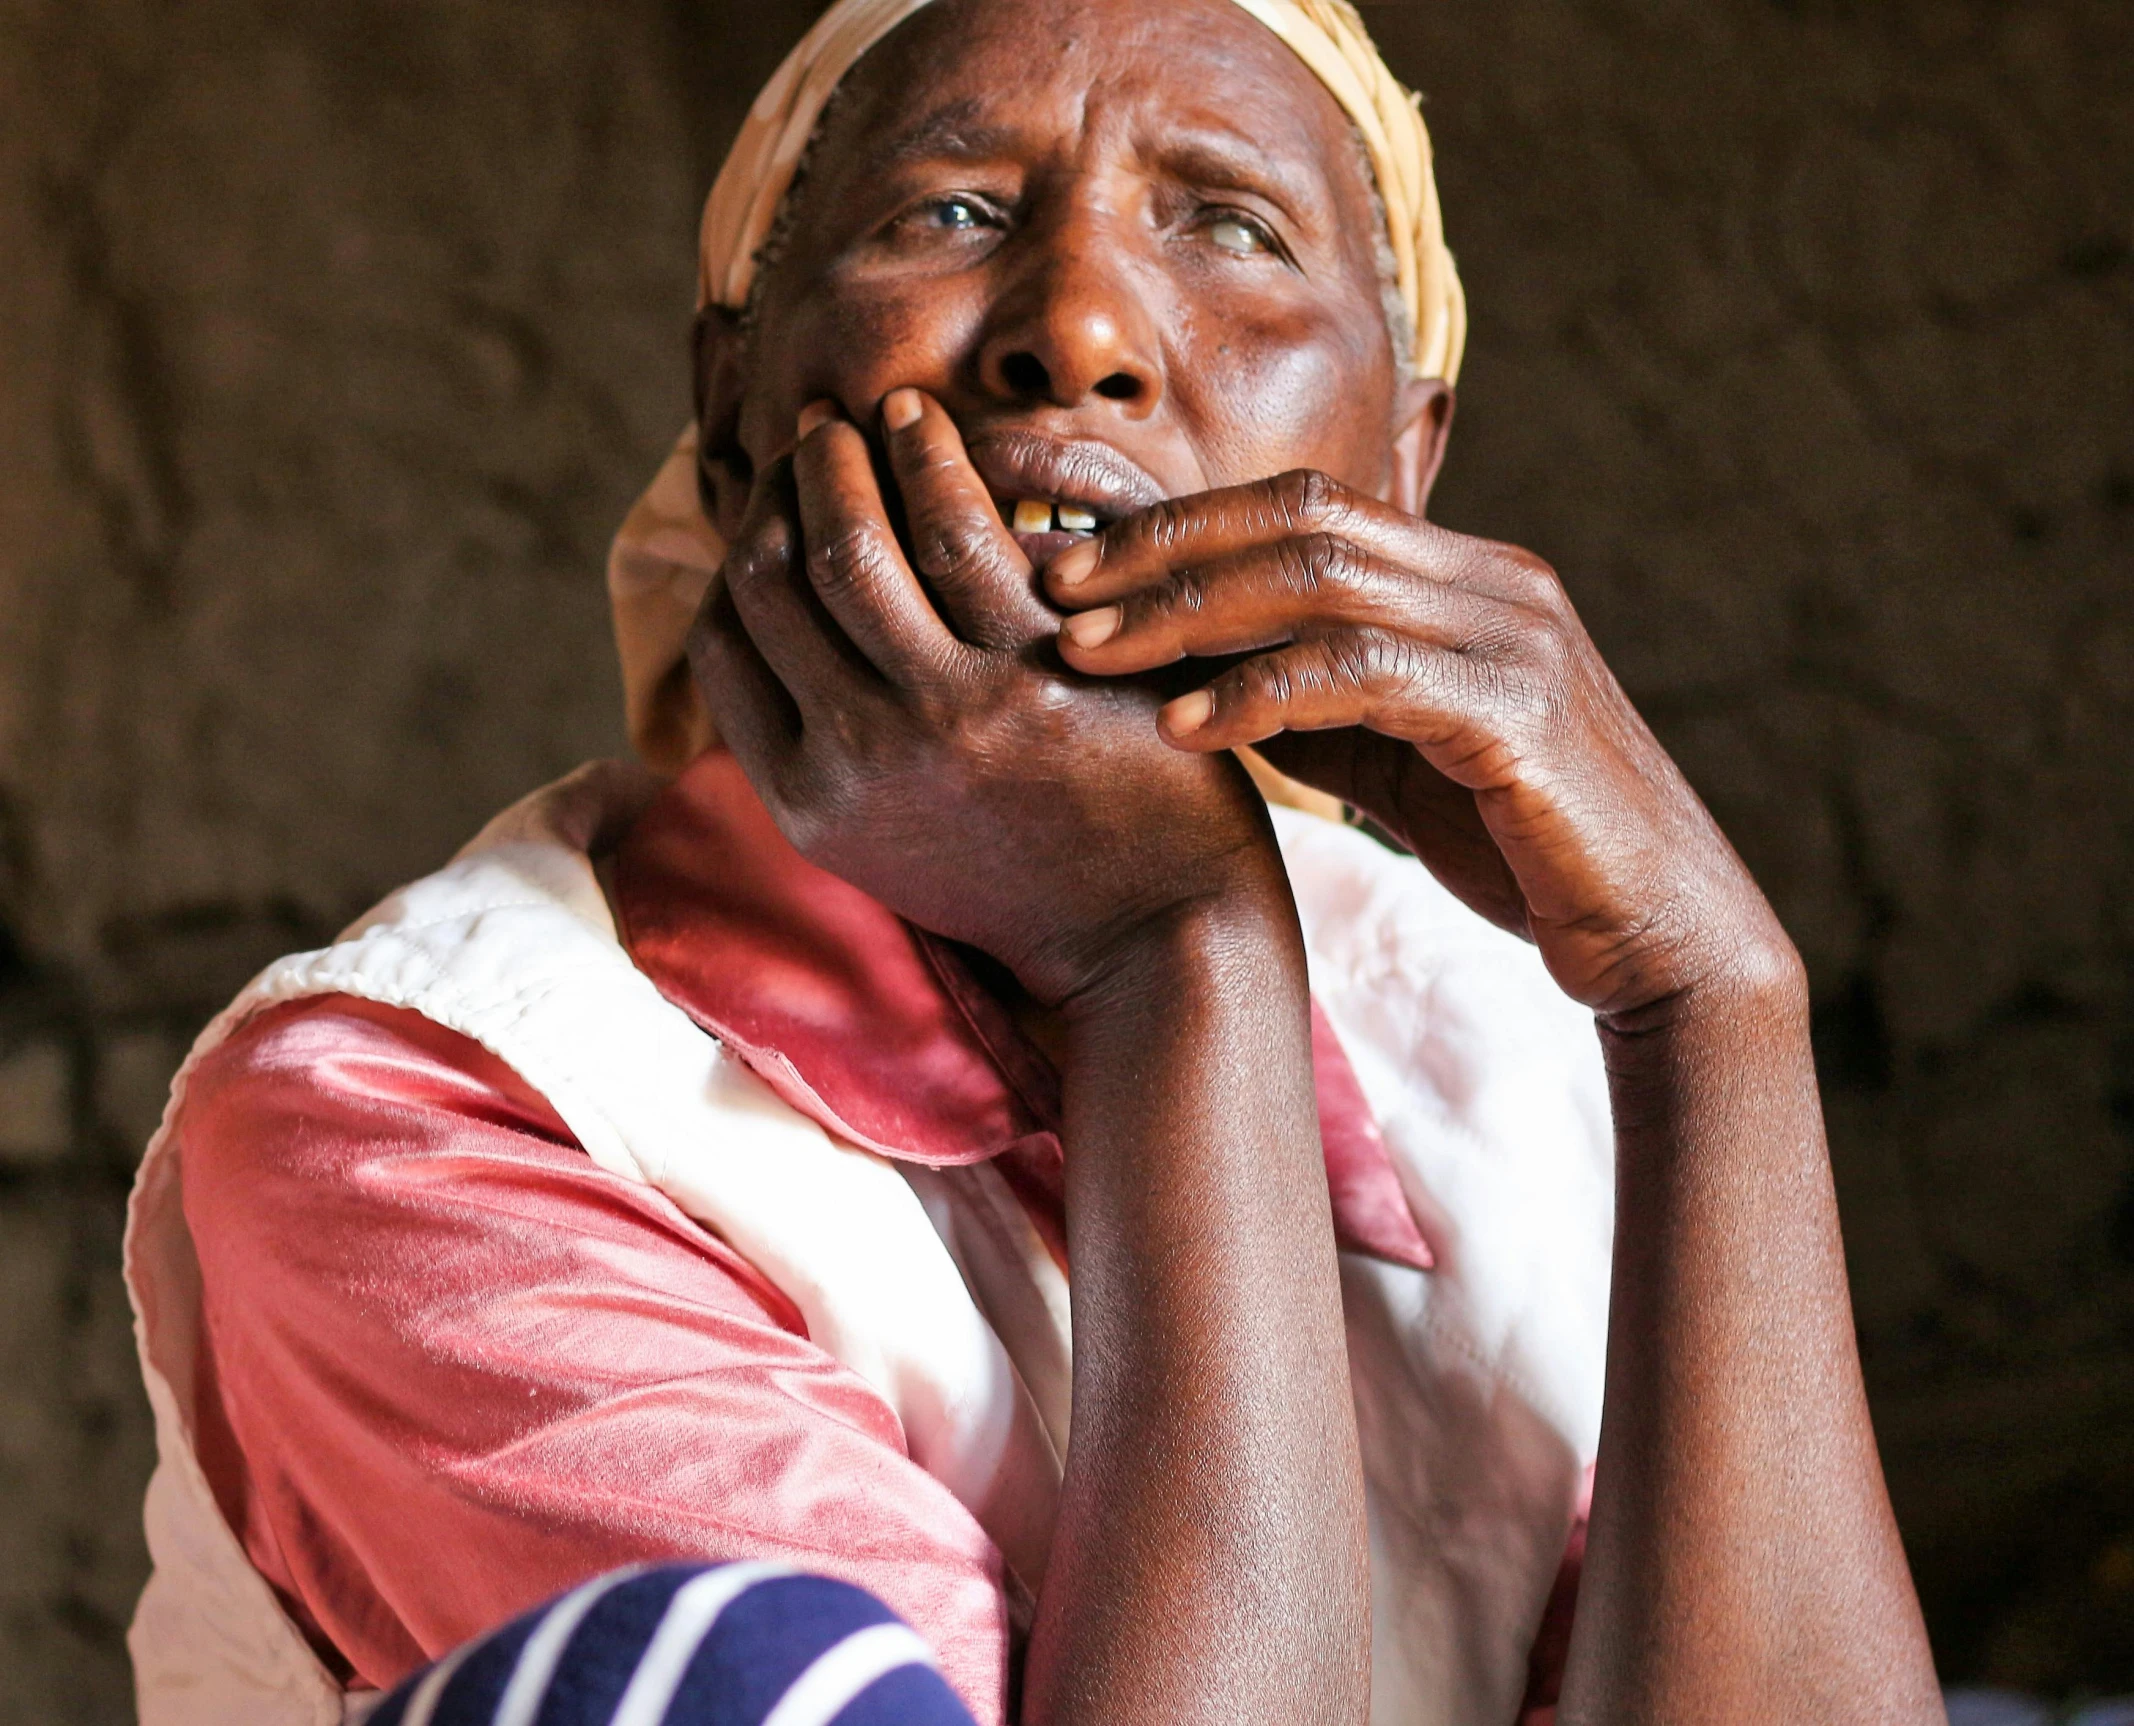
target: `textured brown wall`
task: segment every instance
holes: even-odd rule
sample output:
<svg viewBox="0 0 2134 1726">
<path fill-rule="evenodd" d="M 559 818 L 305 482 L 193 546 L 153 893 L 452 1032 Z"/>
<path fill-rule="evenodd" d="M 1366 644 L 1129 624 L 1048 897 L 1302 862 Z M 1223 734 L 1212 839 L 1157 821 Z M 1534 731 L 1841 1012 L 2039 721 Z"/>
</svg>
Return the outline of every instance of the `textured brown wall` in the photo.
<svg viewBox="0 0 2134 1726">
<path fill-rule="evenodd" d="M 1373 9 L 1390 54 L 1429 95 L 1450 222 L 1476 304 L 1475 346 L 1441 516 L 1555 559 L 1607 651 L 1770 888 L 1812 965 L 1861 1324 L 1893 1481 L 1949 1669 L 2062 1687 L 2134 1678 L 2134 800 L 2125 747 L 2134 699 L 2134 12 L 2121 0 L 1434 0 Z M 651 0 L 0 0 L 0 1284 L 0 1723 L 125 1719 L 122 1628 L 142 1566 L 134 1509 L 149 1452 L 114 1265 L 122 1185 L 185 1038 L 260 960 L 321 936 L 388 885 L 435 864 L 496 805 L 619 737 L 597 578 L 606 534 L 681 417 L 694 205 L 746 98 L 809 7 Z"/>
<path fill-rule="evenodd" d="M 1450 524 L 1530 543 L 1558 564 L 1610 659 L 1765 883 L 1809 961 L 1860 1326 L 1893 1488 L 1948 1668 L 2024 1681 L 2134 1684 L 2134 626 L 2134 9 L 2120 0 L 1576 0 L 1432 4 L 1378 8 L 1380 32 L 1430 95 L 1449 217 L 1478 310 L 1466 408 L 1440 512 Z"/>
</svg>

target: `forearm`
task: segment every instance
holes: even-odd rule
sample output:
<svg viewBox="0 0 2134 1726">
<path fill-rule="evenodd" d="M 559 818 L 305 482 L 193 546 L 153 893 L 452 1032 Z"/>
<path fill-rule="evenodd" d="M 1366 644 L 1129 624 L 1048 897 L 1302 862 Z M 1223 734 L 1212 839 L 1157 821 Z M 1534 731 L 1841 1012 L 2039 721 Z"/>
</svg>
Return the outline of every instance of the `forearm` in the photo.
<svg viewBox="0 0 2134 1726">
<path fill-rule="evenodd" d="M 1565 1722 L 1925 1721 L 1941 1718 L 1932 1666 L 1876 1455 L 1857 1358 L 1835 1204 L 1808 1041 L 1806 990 L 1791 950 L 1775 938 L 1756 976 L 1689 996 L 1632 1024 L 1603 1027 L 1618 1134 L 1618 1216 L 1606 1397 L 1595 1507 L 1563 1709 Z"/>
<path fill-rule="evenodd" d="M 1233 905 L 1203 909 L 1143 945 L 1072 1013 L 1065 1097 L 1069 1242 L 1074 1271 L 1075 1412 L 1062 1509 L 1030 1659 L 1027 1722 L 1361 1721 L 1368 1706 L 1368 1592 L 1362 1499 L 1330 1216 L 1310 1075 L 1308 1008 L 1301 944 L 1284 895 L 1279 914 Z"/>
</svg>

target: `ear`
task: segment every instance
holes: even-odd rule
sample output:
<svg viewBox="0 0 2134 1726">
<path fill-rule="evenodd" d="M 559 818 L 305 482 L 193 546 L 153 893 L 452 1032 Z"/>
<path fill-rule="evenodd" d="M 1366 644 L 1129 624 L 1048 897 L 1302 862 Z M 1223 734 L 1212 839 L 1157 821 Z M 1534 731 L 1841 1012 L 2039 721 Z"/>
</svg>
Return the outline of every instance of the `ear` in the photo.
<svg viewBox="0 0 2134 1726">
<path fill-rule="evenodd" d="M 1455 399 L 1453 388 L 1442 379 L 1411 379 L 1402 384 L 1396 402 L 1391 491 L 1387 501 L 1408 514 L 1419 517 L 1426 514 L 1431 493 L 1444 458 L 1454 413 Z"/>
<path fill-rule="evenodd" d="M 740 440 L 740 419 L 746 384 L 746 334 L 739 314 L 720 305 L 700 309 L 693 328 L 693 382 L 698 434 L 698 484 L 705 514 L 724 540 L 736 538 L 746 513 L 753 477 L 753 465 Z"/>
</svg>

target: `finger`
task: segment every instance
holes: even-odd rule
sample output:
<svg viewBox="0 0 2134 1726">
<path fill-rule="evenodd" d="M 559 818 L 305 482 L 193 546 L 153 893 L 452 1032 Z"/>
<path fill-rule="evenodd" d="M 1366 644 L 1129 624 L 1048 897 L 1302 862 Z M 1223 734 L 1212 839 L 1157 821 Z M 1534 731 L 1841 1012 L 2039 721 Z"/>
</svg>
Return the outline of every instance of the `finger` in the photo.
<svg viewBox="0 0 2134 1726">
<path fill-rule="evenodd" d="M 866 442 L 859 431 L 841 418 L 818 419 L 803 436 L 793 459 L 807 579 L 825 610 L 876 670 L 902 683 L 937 667 L 956 647 L 955 639 L 934 608 L 906 560 L 889 521 Z"/>
<path fill-rule="evenodd" d="M 1002 521 L 996 503 L 970 462 L 960 433 L 940 404 L 918 390 L 900 388 L 884 399 L 883 419 L 890 464 L 900 490 L 915 564 L 932 588 L 952 626 L 970 644 L 997 649 L 1016 648 L 1053 632 L 1057 619 L 1036 597 L 1029 561 Z"/>
<path fill-rule="evenodd" d="M 721 581 L 751 642 L 805 717 L 857 677 L 879 683 L 879 675 L 829 614 L 802 572 L 802 544 L 790 460 L 781 458 L 759 474 L 744 523 L 721 568 Z"/>
<path fill-rule="evenodd" d="M 749 635 L 725 580 L 714 578 L 687 639 L 688 665 L 721 740 L 732 750 L 751 782 L 760 788 L 776 785 L 793 757 L 802 735 L 801 712 Z"/>
<path fill-rule="evenodd" d="M 1305 732 L 1358 725 L 1409 741 L 1446 776 L 1471 784 L 1474 762 L 1461 760 L 1461 749 L 1471 740 L 1485 737 L 1472 664 L 1462 655 L 1384 631 L 1361 629 L 1334 632 L 1249 659 L 1223 673 L 1202 689 L 1172 700 L 1159 713 L 1159 726 L 1166 738 L 1184 749 L 1208 751 L 1246 746 L 1286 731 Z"/>
<path fill-rule="evenodd" d="M 1046 567 L 1045 590 L 1062 607 L 1073 609 L 1110 601 L 1162 578 L 1178 568 L 1211 562 L 1253 546 L 1291 537 L 1323 534 L 1345 538 L 1381 555 L 1395 555 L 1422 524 L 1317 472 L 1301 470 L 1265 480 L 1170 500 L 1114 523 L 1088 545 L 1069 548 Z"/>
<path fill-rule="evenodd" d="M 1177 570 L 1111 603 L 1067 617 L 1059 633 L 1062 656 L 1079 670 L 1098 675 L 1138 673 L 1191 656 L 1213 656 L 1255 651 L 1339 628 L 1369 628 L 1405 633 L 1434 646 L 1467 643 L 1490 628 L 1492 603 L 1458 587 L 1431 581 L 1377 557 L 1351 541 L 1329 533 L 1285 537 Z"/>
<path fill-rule="evenodd" d="M 1335 795 L 1381 824 L 1378 836 L 1383 843 L 1413 851 L 1464 902 L 1500 927 L 1530 939 L 1524 893 L 1479 810 L 1473 790 L 1445 778 L 1412 746 L 1353 726 L 1321 731 L 1294 731 L 1266 739 L 1255 747 L 1282 772 Z"/>
</svg>

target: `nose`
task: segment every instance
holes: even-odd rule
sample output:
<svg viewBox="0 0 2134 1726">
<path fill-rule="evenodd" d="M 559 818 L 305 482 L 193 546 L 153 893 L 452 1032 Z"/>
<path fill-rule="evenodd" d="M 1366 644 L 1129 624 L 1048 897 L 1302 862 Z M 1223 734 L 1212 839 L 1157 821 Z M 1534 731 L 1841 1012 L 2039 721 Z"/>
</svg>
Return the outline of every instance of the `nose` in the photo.
<svg viewBox="0 0 2134 1726">
<path fill-rule="evenodd" d="M 1164 393 L 1164 373 L 1156 327 L 1131 258 L 1131 242 L 1093 221 L 1060 222 L 1049 233 L 1027 235 L 1013 277 L 991 310 L 979 355 L 980 378 L 988 394 L 1024 407 L 1046 402 L 1067 410 L 1083 407 L 1095 399 L 1116 403 L 1129 419 L 1145 419 L 1154 412 Z"/>
</svg>

